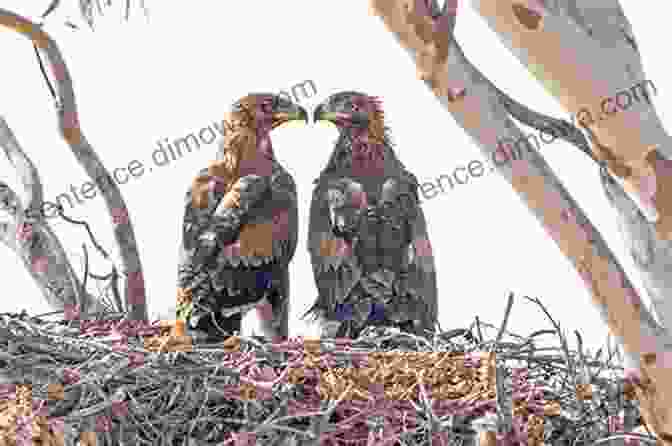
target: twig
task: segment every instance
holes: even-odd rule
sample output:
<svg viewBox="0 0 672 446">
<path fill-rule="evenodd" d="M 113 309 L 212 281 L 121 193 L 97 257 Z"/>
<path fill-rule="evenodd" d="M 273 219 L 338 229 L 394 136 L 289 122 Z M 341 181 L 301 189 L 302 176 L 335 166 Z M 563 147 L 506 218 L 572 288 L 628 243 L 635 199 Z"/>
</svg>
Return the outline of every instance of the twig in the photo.
<svg viewBox="0 0 672 446">
<path fill-rule="evenodd" d="M 87 253 L 86 245 L 82 243 L 82 247 L 84 256 L 84 268 L 82 286 L 82 294 L 86 293 L 87 282 L 89 274 L 88 251 Z"/>
<path fill-rule="evenodd" d="M 597 446 L 602 443 L 620 439 L 628 439 L 639 440 L 657 445 L 658 441 L 657 437 L 650 435 L 645 435 L 637 433 L 631 432 L 624 432 L 622 433 L 617 433 L 608 437 L 595 441 L 594 446 Z"/>
<path fill-rule="evenodd" d="M 104 14 L 102 2 L 102 0 L 96 0 L 96 4 L 98 11 L 98 12 L 102 17 Z"/>
<path fill-rule="evenodd" d="M 40 70 L 49 90 L 53 100 L 57 108 L 61 108 L 55 91 L 49 79 L 43 64 L 37 45 L 33 42 L 33 47 L 37 58 Z M 60 0 L 56 0 L 57 4 Z"/>
<path fill-rule="evenodd" d="M 500 327 L 494 343 L 490 348 L 490 352 L 493 352 L 496 344 L 500 342 L 504 334 L 508 321 L 512 309 L 513 301 L 513 294 L 511 291 L 507 300 L 507 305 L 505 311 L 504 317 L 502 323 Z"/>
<path fill-rule="evenodd" d="M 111 279 L 112 275 L 112 273 L 109 273 L 103 276 L 95 274 L 91 272 L 89 272 L 89 275 L 93 278 L 101 281 Z"/>
<path fill-rule="evenodd" d="M 575 375 L 574 364 L 570 356 L 565 336 L 563 334 L 558 323 L 552 318 L 546 307 L 542 304 L 538 298 L 531 299 L 530 297 L 526 296 L 523 297 L 538 305 L 553 325 L 560 340 L 561 344 L 565 357 L 568 369 L 572 375 Z"/>
<path fill-rule="evenodd" d="M 116 266 L 112 266 L 111 278 L 110 283 L 110 288 L 115 302 L 117 306 L 118 311 L 123 312 L 127 311 L 122 303 L 118 285 L 119 275 L 117 271 Z"/>
<path fill-rule="evenodd" d="M 481 329 L 479 317 L 477 315 L 475 318 L 477 331 L 479 340 L 479 343 L 483 343 L 483 339 L 484 339 Z"/>
<path fill-rule="evenodd" d="M 82 221 L 73 219 L 65 215 L 63 207 L 60 203 L 57 206 L 57 210 L 61 218 L 70 223 L 84 226 L 94 247 L 98 250 L 105 259 L 110 260 L 110 256 L 98 243 L 93 235 L 89 225 L 86 221 Z"/>
<path fill-rule="evenodd" d="M 61 2 L 61 0 L 52 0 L 47 9 L 41 16 L 43 20 L 59 6 Z"/>
<path fill-rule="evenodd" d="M 496 367 L 496 395 L 498 423 L 498 432 L 500 435 L 509 433 L 513 427 L 513 408 L 512 399 L 510 396 L 512 390 L 510 386 L 506 385 L 508 380 L 503 365 L 499 364 Z"/>
</svg>

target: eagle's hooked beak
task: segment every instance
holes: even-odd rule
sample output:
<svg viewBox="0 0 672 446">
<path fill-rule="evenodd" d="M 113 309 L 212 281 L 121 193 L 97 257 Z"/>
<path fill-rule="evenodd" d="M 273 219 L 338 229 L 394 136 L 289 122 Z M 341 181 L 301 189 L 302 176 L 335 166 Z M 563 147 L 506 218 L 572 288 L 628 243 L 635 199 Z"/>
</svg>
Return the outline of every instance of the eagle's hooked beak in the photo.
<svg viewBox="0 0 672 446">
<path fill-rule="evenodd" d="M 337 114 L 326 110 L 325 104 L 319 104 L 315 109 L 313 113 L 313 122 L 316 123 L 320 121 L 324 121 L 335 122 L 337 118 Z"/>
<path fill-rule="evenodd" d="M 291 103 L 287 101 L 289 103 L 279 106 L 273 114 L 273 128 L 274 128 L 291 121 L 303 121 L 308 125 L 308 114 L 305 109 L 297 104 Z"/>
<path fill-rule="evenodd" d="M 308 124 L 309 122 L 308 114 L 307 112 L 304 108 L 300 107 L 298 107 L 298 111 L 296 116 L 296 120 L 303 120 L 305 124 Z"/>
</svg>

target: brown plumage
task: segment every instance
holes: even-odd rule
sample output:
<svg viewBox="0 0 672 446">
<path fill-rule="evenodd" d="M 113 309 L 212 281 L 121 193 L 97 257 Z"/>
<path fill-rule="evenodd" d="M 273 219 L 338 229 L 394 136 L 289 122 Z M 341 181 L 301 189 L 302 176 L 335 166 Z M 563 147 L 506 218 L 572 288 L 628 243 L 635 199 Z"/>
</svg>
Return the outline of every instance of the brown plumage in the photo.
<svg viewBox="0 0 672 446">
<path fill-rule="evenodd" d="M 434 330 L 438 315 L 438 296 L 433 256 L 423 213 L 419 201 L 417 180 L 397 158 L 388 135 L 379 99 L 362 93 L 346 91 L 331 96 L 314 110 L 314 120 L 326 120 L 335 124 L 339 131 L 339 137 L 326 166 L 315 181 L 310 212 L 308 245 L 318 296 L 315 302 L 305 314 L 319 320 L 322 337 L 357 337 L 367 325 L 395 325 L 405 330 L 424 335 Z"/>
<path fill-rule="evenodd" d="M 251 107 L 253 110 L 253 97 L 249 95 L 240 101 L 241 110 L 229 113 L 227 131 L 223 139 L 220 143 L 220 155 L 221 159 L 213 161 L 209 165 L 207 175 L 199 175 L 194 179 L 192 187 L 193 206 L 200 209 L 208 207 L 209 185 L 214 176 L 223 183 L 222 187 L 227 193 L 231 191 L 236 182 L 240 179 L 240 167 L 243 160 L 248 161 L 253 159 L 257 150 L 257 132 L 256 125 L 252 116 Z"/>
<path fill-rule="evenodd" d="M 221 141 L 217 159 L 198 173 L 186 195 L 183 234 L 178 272 L 178 299 L 184 301 L 190 299 L 193 306 L 187 329 L 206 332 L 211 340 L 220 340 L 225 332 L 240 331 L 243 313 L 256 306 L 263 334 L 270 337 L 284 337 L 288 335 L 289 264 L 295 252 L 298 227 L 298 211 L 295 185 L 291 176 L 275 158 L 269 135 L 271 130 L 290 120 L 308 120 L 305 110 L 290 101 L 270 94 L 252 94 L 235 103 L 229 116 L 226 137 Z"/>
</svg>

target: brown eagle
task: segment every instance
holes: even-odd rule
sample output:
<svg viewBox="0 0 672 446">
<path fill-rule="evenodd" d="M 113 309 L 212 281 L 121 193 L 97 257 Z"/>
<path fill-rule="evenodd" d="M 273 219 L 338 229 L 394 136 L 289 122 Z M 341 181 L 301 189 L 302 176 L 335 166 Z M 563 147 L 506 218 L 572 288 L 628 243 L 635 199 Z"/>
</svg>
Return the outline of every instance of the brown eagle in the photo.
<svg viewBox="0 0 672 446">
<path fill-rule="evenodd" d="M 436 274 L 424 216 L 419 202 L 417 178 L 397 159 L 384 123 L 382 107 L 378 99 L 359 92 L 347 91 L 331 96 L 314 110 L 314 121 L 325 120 L 335 123 L 340 133 L 326 167 L 315 181 L 310 211 L 308 247 L 318 292 L 317 300 L 304 316 L 310 314 L 319 319 L 323 337 L 357 336 L 367 325 L 396 325 L 404 330 L 423 335 L 433 331 L 437 318 L 437 297 Z"/>
<path fill-rule="evenodd" d="M 178 270 L 178 305 L 190 304 L 188 313 L 177 316 L 187 319 L 187 331 L 194 337 L 209 341 L 221 340 L 228 334 L 241 330 L 242 317 L 255 306 L 264 336 L 286 338 L 288 334 L 289 266 L 296 249 L 298 225 L 297 193 L 293 177 L 276 159 L 271 144 L 270 131 L 291 120 L 307 120 L 307 111 L 291 101 L 273 94 L 249 94 L 235 103 L 229 117 L 229 127 L 220 146 L 217 158 L 209 167 L 200 171 L 186 194 L 184 209 L 183 231 Z"/>
</svg>

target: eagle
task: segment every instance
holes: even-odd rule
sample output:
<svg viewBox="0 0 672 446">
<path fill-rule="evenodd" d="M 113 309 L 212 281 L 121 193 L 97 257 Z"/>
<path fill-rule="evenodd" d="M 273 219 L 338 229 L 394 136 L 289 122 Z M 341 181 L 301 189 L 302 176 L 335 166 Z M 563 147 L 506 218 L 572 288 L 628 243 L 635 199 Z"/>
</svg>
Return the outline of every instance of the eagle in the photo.
<svg viewBox="0 0 672 446">
<path fill-rule="evenodd" d="M 323 120 L 336 125 L 339 135 L 326 166 L 314 182 L 310 211 L 308 247 L 318 294 L 316 301 L 302 317 L 317 320 L 323 337 L 357 337 L 366 326 L 391 325 L 407 332 L 425 336 L 434 331 L 438 315 L 435 265 L 423 212 L 420 206 L 417 178 L 406 169 L 395 153 L 383 112 L 380 98 L 353 91 L 346 91 L 332 95 L 314 109 L 314 122 Z"/>
<path fill-rule="evenodd" d="M 234 103 L 228 117 L 227 130 L 219 144 L 217 159 L 198 172 L 186 193 L 179 256 L 177 285 L 178 319 L 184 319 L 187 332 L 198 340 L 206 342 L 218 341 L 240 331 L 244 314 L 255 307 L 263 335 L 273 339 L 286 339 L 288 334 L 289 288 L 289 265 L 295 254 L 298 236 L 298 207 L 296 187 L 293 176 L 276 160 L 269 135 L 272 130 L 289 121 L 298 120 L 309 121 L 306 110 L 285 97 L 266 93 L 252 93 Z"/>
</svg>

